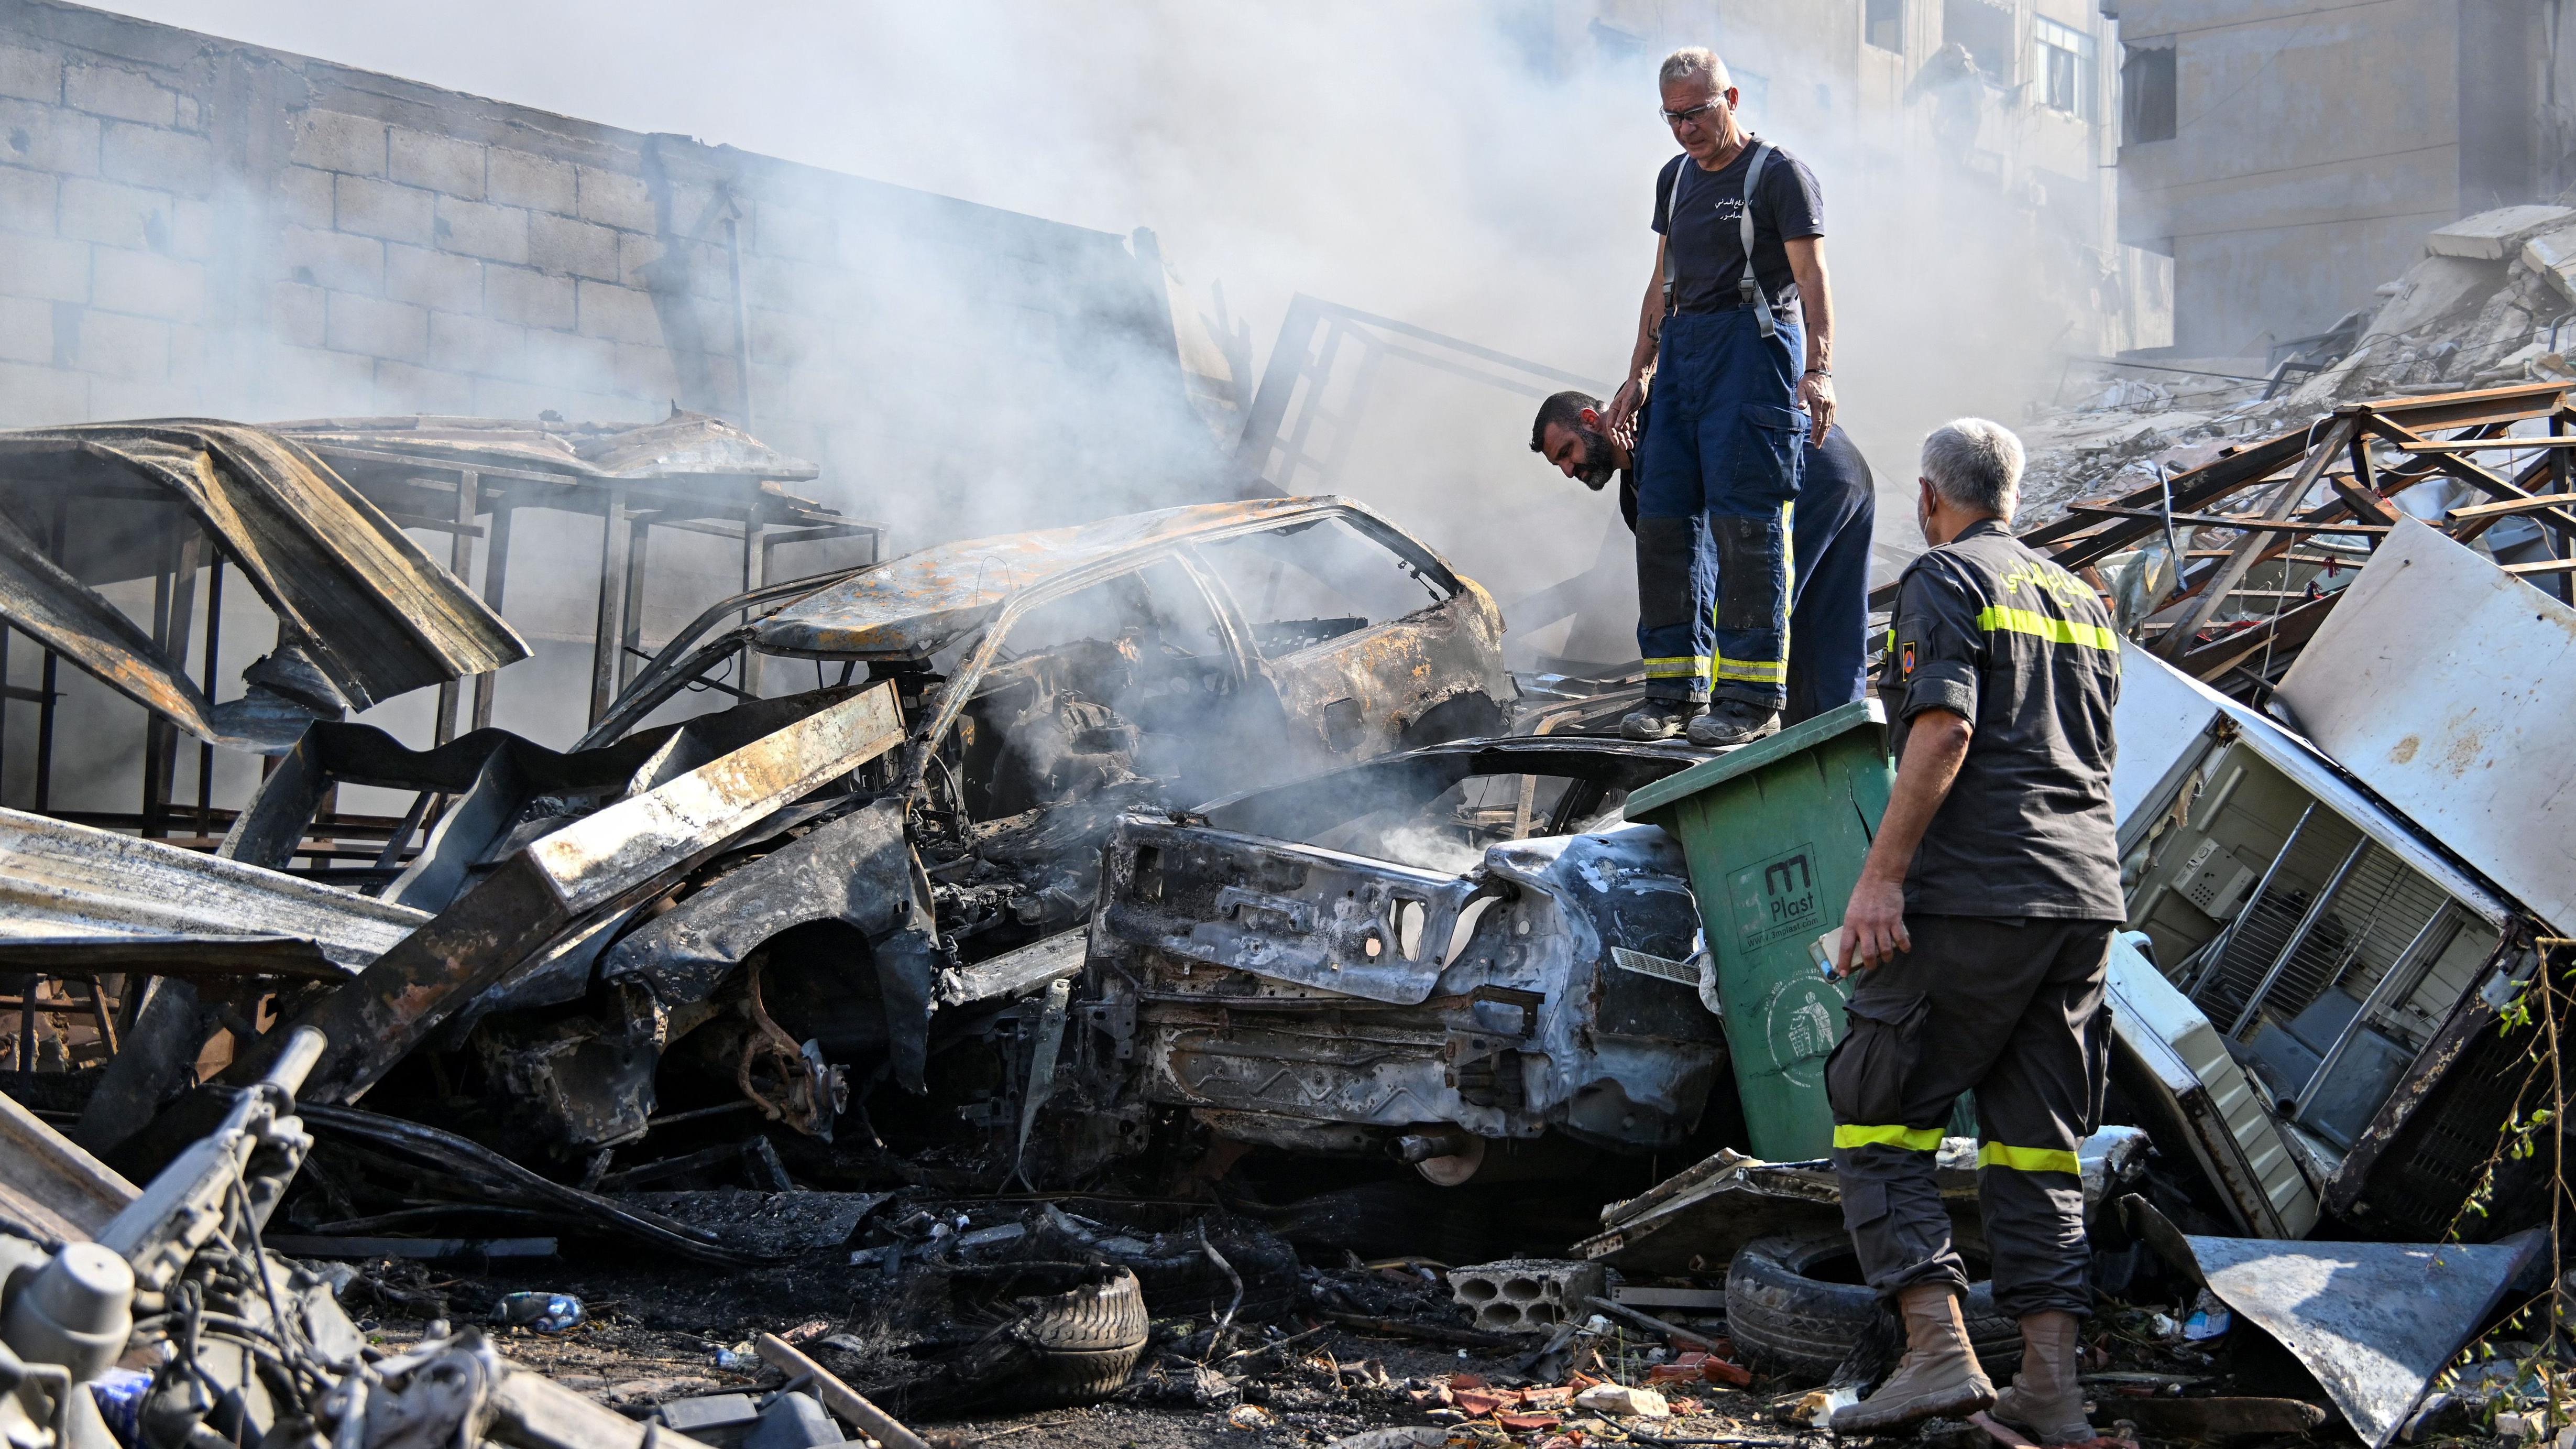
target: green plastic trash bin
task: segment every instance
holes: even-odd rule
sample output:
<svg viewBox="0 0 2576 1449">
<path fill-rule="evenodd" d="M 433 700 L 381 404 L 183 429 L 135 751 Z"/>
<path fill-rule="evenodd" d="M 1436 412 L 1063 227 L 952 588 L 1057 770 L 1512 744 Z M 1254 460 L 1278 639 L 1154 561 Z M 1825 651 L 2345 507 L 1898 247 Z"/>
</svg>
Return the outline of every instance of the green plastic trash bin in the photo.
<svg viewBox="0 0 2576 1449">
<path fill-rule="evenodd" d="M 1699 907 L 1743 1112 L 1755 1155 L 1776 1161 L 1824 1157 L 1831 1148 L 1832 1123 L 1823 1083 L 1824 1062 L 1843 1032 L 1845 991 L 1819 969 L 1813 947 L 1840 922 L 1893 785 L 1884 712 L 1877 700 L 1867 698 L 1675 774 L 1629 796 L 1625 817 L 1662 826 L 1682 842 Z"/>
</svg>

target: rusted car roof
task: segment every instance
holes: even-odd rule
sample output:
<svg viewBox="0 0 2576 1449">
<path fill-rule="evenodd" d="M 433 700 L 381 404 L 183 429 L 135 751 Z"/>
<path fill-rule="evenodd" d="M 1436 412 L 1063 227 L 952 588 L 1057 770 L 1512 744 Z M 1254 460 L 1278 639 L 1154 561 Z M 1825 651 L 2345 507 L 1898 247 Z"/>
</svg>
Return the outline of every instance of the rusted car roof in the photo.
<svg viewBox="0 0 2576 1449">
<path fill-rule="evenodd" d="M 1015 594 L 1073 571 L 1150 553 L 1181 543 L 1255 532 L 1304 517 L 1352 516 L 1368 520 L 1412 549 L 1423 546 L 1366 506 L 1348 498 L 1330 495 L 1198 504 L 1110 518 L 1076 526 L 940 544 L 911 553 L 807 597 L 758 624 L 755 643 L 764 652 L 803 656 L 925 658 L 985 622 Z"/>
<path fill-rule="evenodd" d="M 400 452 L 449 465 L 509 467 L 600 479 L 649 480 L 715 477 L 802 481 L 820 476 L 816 464 L 781 453 L 719 418 L 677 411 L 651 424 L 558 423 L 458 416 L 409 416 L 306 419 L 267 425 L 274 431 L 312 445 Z"/>
<path fill-rule="evenodd" d="M 209 531 L 344 699 L 359 709 L 420 687 L 500 668 L 527 656 L 528 646 L 512 628 L 440 566 L 394 522 L 303 447 L 263 428 L 208 420 L 180 419 L 71 426 L 0 433 L 0 576 L 0 612 L 130 697 L 207 739 L 230 738 L 180 664 L 161 655 L 138 628 L 115 628 L 107 604 L 84 582 L 54 563 L 8 503 L 24 508 L 53 489 L 75 496 L 139 485 L 168 493 Z"/>
</svg>

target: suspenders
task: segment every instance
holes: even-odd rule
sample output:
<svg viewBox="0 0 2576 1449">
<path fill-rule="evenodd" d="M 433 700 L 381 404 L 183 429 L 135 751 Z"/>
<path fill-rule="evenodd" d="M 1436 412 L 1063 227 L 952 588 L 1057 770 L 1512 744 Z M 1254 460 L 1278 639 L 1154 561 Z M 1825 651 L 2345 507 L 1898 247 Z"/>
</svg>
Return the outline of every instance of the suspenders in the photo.
<svg viewBox="0 0 2576 1449">
<path fill-rule="evenodd" d="M 1768 143 L 1755 139 L 1744 185 L 1744 203 L 1740 214 L 1741 244 L 1745 262 L 1738 289 L 1741 302 L 1754 310 L 1760 335 L 1767 339 L 1777 336 L 1776 320 L 1768 297 L 1758 285 L 1753 261 L 1755 240 L 1754 200 L 1771 148 Z M 1663 295 L 1666 316 L 1676 309 L 1677 258 L 1669 239 L 1671 230 L 1677 223 L 1674 207 L 1682 174 L 1690 163 L 1676 167 L 1664 202 L 1668 228 L 1664 256 Z"/>
</svg>

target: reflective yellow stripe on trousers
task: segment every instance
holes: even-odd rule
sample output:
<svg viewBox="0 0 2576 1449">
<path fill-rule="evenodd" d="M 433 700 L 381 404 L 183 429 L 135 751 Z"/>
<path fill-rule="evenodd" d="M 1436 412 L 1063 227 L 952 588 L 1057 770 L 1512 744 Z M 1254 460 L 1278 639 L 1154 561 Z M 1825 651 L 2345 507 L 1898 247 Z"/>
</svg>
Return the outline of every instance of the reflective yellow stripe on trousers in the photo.
<svg viewBox="0 0 2576 1449">
<path fill-rule="evenodd" d="M 1698 679 L 1709 673 L 1711 662 L 1708 657 L 1675 657 L 1671 658 L 1652 658 L 1644 660 L 1644 672 L 1647 677 L 1656 679 L 1673 678 Z"/>
<path fill-rule="evenodd" d="M 2024 1147 L 1988 1142 L 1980 1145 L 1977 1162 L 1978 1168 L 1999 1167 L 2022 1172 L 2054 1172 L 2080 1176 L 2080 1159 L 2075 1151 Z"/>
<path fill-rule="evenodd" d="M 1910 1128 L 1899 1125 L 1871 1125 L 1837 1124 L 1834 1130 L 1832 1146 L 1838 1150 L 1874 1145 L 1888 1145 L 1919 1152 L 1937 1152 L 1943 1139 L 1942 1128 Z"/>
</svg>

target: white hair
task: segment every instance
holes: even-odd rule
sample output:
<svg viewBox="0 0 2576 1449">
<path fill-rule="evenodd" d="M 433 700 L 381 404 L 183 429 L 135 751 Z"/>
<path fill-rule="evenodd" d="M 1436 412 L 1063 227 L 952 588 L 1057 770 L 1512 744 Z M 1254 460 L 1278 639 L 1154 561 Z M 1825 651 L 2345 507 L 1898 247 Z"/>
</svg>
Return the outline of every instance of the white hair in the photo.
<svg viewBox="0 0 2576 1449">
<path fill-rule="evenodd" d="M 1696 77 L 1706 79 L 1711 95 L 1720 95 L 1731 87 L 1731 79 L 1723 60 L 1712 50 L 1705 47 L 1691 47 L 1677 50 L 1664 59 L 1659 70 L 1659 85 Z"/>
<path fill-rule="evenodd" d="M 1926 436 L 1921 451 L 1921 473 L 1945 499 L 1961 507 L 2009 520 L 2016 508 L 2025 455 L 2023 445 L 2014 433 L 1997 423 L 1981 418 L 1960 418 L 1945 424 Z"/>
</svg>

